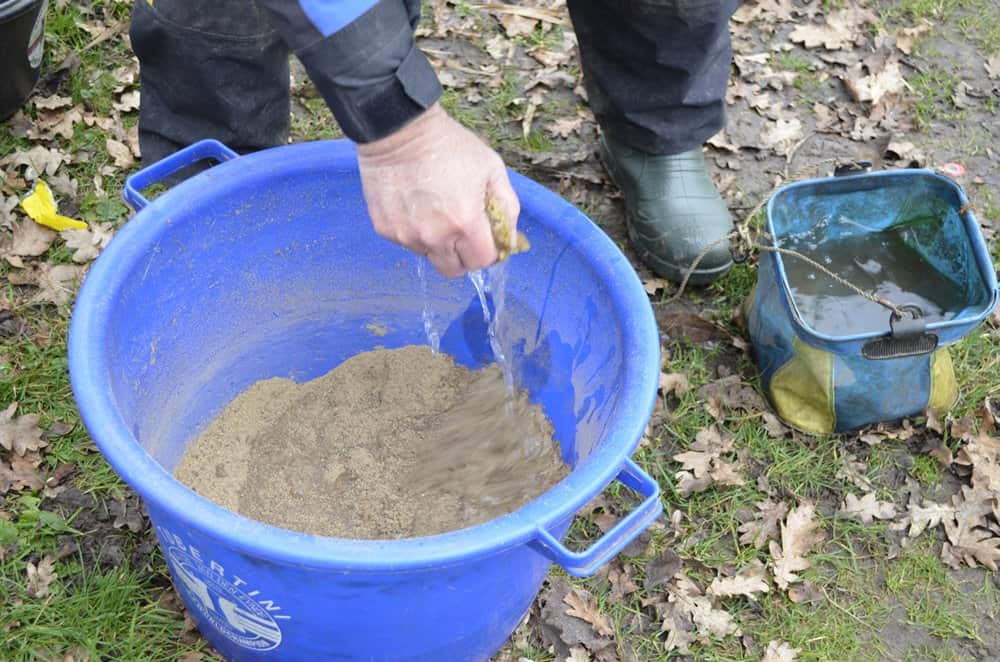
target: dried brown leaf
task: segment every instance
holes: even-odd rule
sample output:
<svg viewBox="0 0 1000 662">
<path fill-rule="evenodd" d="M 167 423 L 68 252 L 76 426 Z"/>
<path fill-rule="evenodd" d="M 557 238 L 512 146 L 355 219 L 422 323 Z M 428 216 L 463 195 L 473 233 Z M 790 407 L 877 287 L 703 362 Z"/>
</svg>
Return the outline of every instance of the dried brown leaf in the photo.
<svg viewBox="0 0 1000 662">
<path fill-rule="evenodd" d="M 503 28 L 508 38 L 514 38 L 520 36 L 529 36 L 534 32 L 539 23 L 537 19 L 527 17 L 512 13 L 499 13 L 496 17 Z"/>
<path fill-rule="evenodd" d="M 859 499 L 853 493 L 848 493 L 838 513 L 859 519 L 865 524 L 870 524 L 875 519 L 886 520 L 893 519 L 896 515 L 895 505 L 891 502 L 877 500 L 875 493 L 867 493 Z"/>
<path fill-rule="evenodd" d="M 743 596 L 752 597 L 757 593 L 768 593 L 769 585 L 762 569 L 755 568 L 729 577 L 716 577 L 707 590 L 706 594 L 720 597 Z"/>
<path fill-rule="evenodd" d="M 856 101 L 869 103 L 874 106 L 890 98 L 894 98 L 903 92 L 906 84 L 902 74 L 899 62 L 894 60 L 887 63 L 884 69 L 866 76 L 861 76 L 862 70 L 860 64 L 848 70 L 843 80 L 846 86 Z"/>
<path fill-rule="evenodd" d="M 39 414 L 27 414 L 14 417 L 18 404 L 14 402 L 8 406 L 6 410 L 0 412 L 0 445 L 5 449 L 14 453 L 19 456 L 24 456 L 27 451 L 36 451 L 48 445 L 42 438 L 42 430 L 38 426 Z"/>
<path fill-rule="evenodd" d="M 745 480 L 739 472 L 743 464 L 736 462 L 728 462 L 717 457 L 712 464 L 710 476 L 716 484 L 724 486 L 737 486 L 745 484 Z"/>
<path fill-rule="evenodd" d="M 701 590 L 682 573 L 678 573 L 675 578 L 673 590 L 668 586 L 668 600 L 692 622 L 698 634 L 707 641 L 712 638 L 721 639 L 731 635 L 738 635 L 740 631 L 731 614 L 723 610 L 715 608 L 710 597 L 703 594 Z"/>
<path fill-rule="evenodd" d="M 6 251 L 8 255 L 19 256 L 39 256 L 46 252 L 56 236 L 55 232 L 29 219 L 22 219 L 22 221 L 13 224 L 13 236 L 10 248 Z"/>
<path fill-rule="evenodd" d="M 140 94 L 139 90 L 133 90 L 122 93 L 117 102 L 113 103 L 113 107 L 116 111 L 123 112 L 130 112 L 138 109 L 140 104 Z"/>
<path fill-rule="evenodd" d="M 908 504 L 908 514 L 904 521 L 909 523 L 908 537 L 912 539 L 917 537 L 927 529 L 936 527 L 946 521 L 955 518 L 955 508 L 950 504 L 936 503 L 924 499 L 923 505 L 913 504 Z"/>
<path fill-rule="evenodd" d="M 732 20 L 737 23 L 749 23 L 761 17 L 767 18 L 768 22 L 775 21 L 791 21 L 798 10 L 792 0 L 749 0 L 741 5 L 734 15 Z"/>
<path fill-rule="evenodd" d="M 574 133 L 579 134 L 583 122 L 583 118 L 579 116 L 567 118 L 560 118 L 546 125 L 546 130 L 551 134 L 563 138 L 567 138 Z"/>
<path fill-rule="evenodd" d="M 0 159 L 0 165 L 27 166 L 32 171 L 26 176 L 29 180 L 45 175 L 50 176 L 54 175 L 62 165 L 70 161 L 69 155 L 57 148 L 50 148 L 40 145 L 36 145 L 27 150 L 19 151 Z"/>
<path fill-rule="evenodd" d="M 25 456 L 11 455 L 10 462 L 0 461 L 0 496 L 12 490 L 19 491 L 26 489 L 38 490 L 44 487 L 45 483 L 39 469 L 42 462 L 41 457 L 36 453 L 28 452 Z"/>
<path fill-rule="evenodd" d="M 767 404 L 761 395 L 751 386 L 743 381 L 739 375 L 731 375 L 704 385 L 697 392 L 698 397 L 703 400 L 717 399 L 719 404 L 729 410 L 740 410 L 751 413 L 767 410 Z"/>
<path fill-rule="evenodd" d="M 601 612 L 595 600 L 587 593 L 578 589 L 573 589 L 564 597 L 563 602 L 570 607 L 565 613 L 588 622 L 600 636 L 611 636 L 614 631 L 607 616 Z"/>
<path fill-rule="evenodd" d="M 32 101 L 36 109 L 49 110 L 53 110 L 63 108 L 72 105 L 72 98 L 56 95 L 53 95 L 41 98 L 37 97 Z"/>
<path fill-rule="evenodd" d="M 699 451 L 687 451 L 682 453 L 677 454 L 673 456 L 674 461 L 681 463 L 684 470 L 692 472 L 695 478 L 700 478 L 708 474 L 711 468 L 712 462 L 718 456 L 714 453 Z"/>
<path fill-rule="evenodd" d="M 963 563 L 971 567 L 975 567 L 977 562 L 994 572 L 998 570 L 997 561 L 1000 561 L 1000 538 L 993 535 L 989 530 L 981 528 L 960 528 L 956 527 L 953 534 L 949 533 L 950 544 L 946 542 L 942 547 L 942 558 L 951 568 L 958 569 Z"/>
<path fill-rule="evenodd" d="M 770 540 L 777 540 L 779 533 L 780 522 L 788 512 L 788 505 L 784 502 L 777 502 L 770 500 L 765 500 L 756 503 L 757 512 L 754 520 L 742 524 L 738 530 L 741 534 L 740 541 L 745 544 L 753 544 L 755 548 L 760 549 Z"/>
<path fill-rule="evenodd" d="M 778 439 L 783 438 L 791 433 L 791 429 L 783 424 L 777 416 L 766 411 L 762 413 L 763 426 L 769 437 L 773 439 Z"/>
<path fill-rule="evenodd" d="M 761 662 L 795 662 L 801 650 L 797 648 L 793 648 L 788 644 L 782 641 L 774 640 L 770 641 Z"/>
<path fill-rule="evenodd" d="M 852 454 L 847 454 L 843 456 L 843 463 L 841 467 L 837 472 L 836 477 L 843 480 L 847 480 L 863 491 L 870 491 L 874 488 L 872 482 L 867 476 L 867 466 L 864 462 L 858 461 L 856 457 Z"/>
<path fill-rule="evenodd" d="M 664 396 L 672 392 L 679 397 L 683 397 L 689 390 L 689 381 L 687 375 L 683 373 L 665 373 L 661 372 L 659 380 L 659 390 Z"/>
<path fill-rule="evenodd" d="M 901 29 L 895 38 L 896 46 L 904 53 L 908 55 L 912 54 L 913 49 L 919 38 L 931 31 L 933 24 L 925 18 L 921 18 L 921 22 L 917 25 Z"/>
<path fill-rule="evenodd" d="M 654 295 L 659 291 L 668 288 L 670 284 L 667 280 L 655 277 L 644 281 L 643 284 L 645 291 L 650 295 Z"/>
<path fill-rule="evenodd" d="M 542 605 L 538 625 L 544 645 L 553 649 L 557 657 L 566 658 L 569 654 L 569 648 L 581 646 L 594 653 L 614 645 L 614 639 L 597 633 L 593 625 L 587 621 L 568 614 L 565 600 L 575 590 L 562 578 L 549 579 L 549 586 L 542 595 L 540 599 Z M 590 598 L 589 594 L 584 594 L 584 598 Z"/>
<path fill-rule="evenodd" d="M 984 64 L 988 76 L 992 79 L 1000 79 L 1000 52 L 987 60 Z"/>
<path fill-rule="evenodd" d="M 53 556 L 47 555 L 41 559 L 37 565 L 29 561 L 26 565 L 27 573 L 27 582 L 26 593 L 29 597 L 36 598 L 41 598 L 48 595 L 50 586 L 57 577 L 55 570 L 55 562 Z"/>
<path fill-rule="evenodd" d="M 114 233 L 112 223 L 91 223 L 87 229 L 75 230 L 65 230 L 60 233 L 67 247 L 74 250 L 72 258 L 75 263 L 84 263 L 94 260 L 110 241 Z"/>
<path fill-rule="evenodd" d="M 40 112 L 36 118 L 34 127 L 28 131 L 28 136 L 37 139 L 51 139 L 58 137 L 68 140 L 73 137 L 75 125 L 83 121 L 83 110 L 78 106 L 65 111 L 55 111 L 44 113 Z"/>
<path fill-rule="evenodd" d="M 818 529 L 818 524 L 814 519 L 814 505 L 808 502 L 804 502 L 791 511 L 781 528 L 781 543 L 770 541 L 770 553 L 773 559 L 772 566 L 775 581 L 780 588 L 785 589 L 792 583 L 800 581 L 797 573 L 810 567 L 811 563 L 806 557 L 813 547 L 823 539 L 823 531 Z"/>
<path fill-rule="evenodd" d="M 72 299 L 79 285 L 82 272 L 82 267 L 70 265 L 57 265 L 53 266 L 47 263 L 42 263 L 38 268 L 35 281 L 38 291 L 29 300 L 34 303 L 49 302 L 59 305 L 64 305 Z"/>
<path fill-rule="evenodd" d="M 861 28 L 866 25 L 877 22 L 878 18 L 871 10 L 854 6 L 831 13 L 827 18 L 825 24 L 801 24 L 790 33 L 790 40 L 795 43 L 801 43 L 808 49 L 813 49 L 821 46 L 828 50 L 837 50 L 847 48 L 853 45 L 858 37 L 863 32 Z"/>
<path fill-rule="evenodd" d="M 115 165 L 119 167 L 124 168 L 132 166 L 135 162 L 131 149 L 124 143 L 118 140 L 111 138 L 106 138 L 105 146 L 108 153 L 112 158 Z"/>
<path fill-rule="evenodd" d="M 639 587 L 635 582 L 631 576 L 629 566 L 623 565 L 613 565 L 608 568 L 607 578 L 611 588 L 610 595 L 613 600 L 621 601 L 626 597 L 638 591 Z"/>
<path fill-rule="evenodd" d="M 780 154 L 787 154 L 796 143 L 803 137 L 802 122 L 796 118 L 785 119 L 779 118 L 774 124 L 770 125 L 761 138 L 762 146 L 766 148 L 772 148 Z"/>
</svg>

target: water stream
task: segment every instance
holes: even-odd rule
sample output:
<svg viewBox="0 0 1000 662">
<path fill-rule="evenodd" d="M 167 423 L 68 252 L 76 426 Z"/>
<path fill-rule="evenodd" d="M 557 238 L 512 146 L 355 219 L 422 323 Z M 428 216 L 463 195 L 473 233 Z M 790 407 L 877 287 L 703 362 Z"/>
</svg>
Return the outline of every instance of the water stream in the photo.
<svg viewBox="0 0 1000 662">
<path fill-rule="evenodd" d="M 512 398 L 514 391 L 513 372 L 501 339 L 500 324 L 499 320 L 504 310 L 506 278 L 506 263 L 500 263 L 483 270 L 470 271 L 467 275 L 477 293 L 487 328 L 488 339 L 495 361 L 502 371 L 508 399 Z M 433 310 L 429 289 L 427 273 L 427 259 L 417 258 L 417 275 L 420 282 L 421 292 L 422 320 L 428 344 L 435 353 L 440 352 L 440 332 Z"/>
<path fill-rule="evenodd" d="M 440 350 L 440 335 L 433 312 L 431 308 L 426 271 L 427 259 L 423 257 L 417 257 L 417 272 L 421 287 L 422 320 L 428 343 L 432 350 L 436 355 Z"/>
<path fill-rule="evenodd" d="M 508 400 L 512 397 L 514 388 L 512 368 L 504 350 L 498 331 L 499 319 L 503 313 L 504 305 L 506 278 L 506 263 L 500 263 L 487 269 L 468 272 L 468 278 L 476 289 L 483 312 L 488 331 L 488 339 L 493 352 L 495 361 L 502 369 Z"/>
</svg>

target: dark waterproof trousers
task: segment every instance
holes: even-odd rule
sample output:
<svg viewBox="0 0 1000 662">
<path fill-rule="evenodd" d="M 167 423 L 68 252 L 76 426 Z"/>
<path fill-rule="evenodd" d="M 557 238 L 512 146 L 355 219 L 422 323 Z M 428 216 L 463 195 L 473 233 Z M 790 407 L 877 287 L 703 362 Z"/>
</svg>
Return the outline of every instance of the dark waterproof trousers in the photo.
<svg viewBox="0 0 1000 662">
<path fill-rule="evenodd" d="M 135 1 L 131 29 L 132 46 L 141 63 L 140 141 L 144 163 L 151 163 L 185 145 L 207 137 L 216 138 L 242 153 L 287 143 L 289 129 L 289 103 L 288 50 L 267 13 L 251 0 L 214 0 L 209 4 L 186 0 Z M 725 96 L 731 61 L 728 21 L 741 0 L 567 0 L 578 41 L 589 102 L 602 130 L 623 143 L 651 153 L 676 154 L 696 147 L 723 127 L 725 120 Z M 403 0 L 415 21 L 420 0 Z"/>
</svg>

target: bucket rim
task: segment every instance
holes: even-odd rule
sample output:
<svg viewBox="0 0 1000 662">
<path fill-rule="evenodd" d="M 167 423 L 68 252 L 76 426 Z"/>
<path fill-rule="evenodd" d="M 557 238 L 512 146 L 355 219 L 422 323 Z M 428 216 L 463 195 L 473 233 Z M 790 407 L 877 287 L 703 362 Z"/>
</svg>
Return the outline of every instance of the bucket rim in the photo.
<svg viewBox="0 0 1000 662">
<path fill-rule="evenodd" d="M 344 167 L 357 168 L 354 144 L 342 139 L 300 143 L 263 150 L 215 166 L 166 191 L 127 221 L 91 268 L 77 296 L 70 325 L 68 353 L 71 384 L 82 419 L 93 440 L 117 473 L 144 499 L 155 521 L 169 517 L 224 545 L 270 562 L 359 571 L 400 571 L 454 565 L 538 540 L 540 529 L 550 529 L 565 522 L 614 479 L 638 445 L 653 410 L 660 367 L 659 337 L 650 302 L 634 269 L 612 240 L 578 209 L 546 187 L 510 170 L 511 182 L 525 209 L 546 229 L 566 239 L 603 282 L 620 315 L 624 351 L 634 360 L 625 361 L 616 419 L 599 446 L 558 484 L 516 511 L 475 526 L 432 536 L 394 540 L 353 540 L 300 533 L 258 522 L 223 508 L 186 487 L 144 450 L 118 411 L 101 349 L 107 337 L 107 320 L 117 293 L 135 264 L 152 250 L 169 223 L 168 213 L 171 201 L 222 196 L 229 185 L 252 175 L 254 167 L 267 163 L 267 170 Z"/>
<path fill-rule="evenodd" d="M 771 244 L 777 248 L 778 240 L 773 223 L 773 214 L 776 203 L 791 191 L 837 181 L 846 183 L 863 179 L 921 177 L 941 182 L 956 193 L 961 206 L 967 208 L 960 216 L 964 224 L 984 287 L 990 294 L 988 300 L 976 314 L 928 323 L 926 327 L 929 332 L 951 332 L 960 336 L 982 321 L 992 313 L 1000 299 L 996 274 L 986 245 L 979 228 L 979 224 L 966 193 L 957 182 L 929 168 L 902 168 L 837 176 L 813 178 L 787 184 L 773 192 L 766 206 L 766 224 Z M 886 331 L 841 335 L 832 335 L 819 332 L 806 322 L 800 312 L 790 289 L 783 259 L 780 253 L 773 254 L 780 284 L 783 302 L 805 337 L 820 346 L 860 345 L 868 341 L 885 337 Z"/>
</svg>

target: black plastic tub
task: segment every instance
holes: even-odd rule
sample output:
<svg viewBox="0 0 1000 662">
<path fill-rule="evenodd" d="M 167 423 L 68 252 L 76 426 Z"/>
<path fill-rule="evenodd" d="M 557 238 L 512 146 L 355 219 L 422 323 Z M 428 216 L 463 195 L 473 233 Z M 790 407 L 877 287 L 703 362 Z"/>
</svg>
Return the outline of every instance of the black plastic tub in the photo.
<svg viewBox="0 0 1000 662">
<path fill-rule="evenodd" d="M 48 0 L 0 0 L 0 122 L 15 113 L 28 98 L 38 79 L 43 55 L 45 12 Z"/>
</svg>

